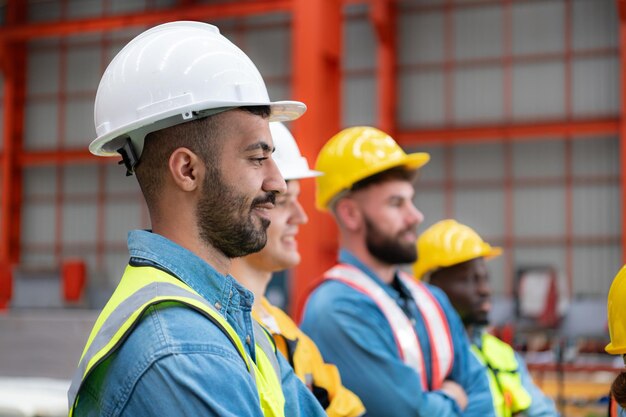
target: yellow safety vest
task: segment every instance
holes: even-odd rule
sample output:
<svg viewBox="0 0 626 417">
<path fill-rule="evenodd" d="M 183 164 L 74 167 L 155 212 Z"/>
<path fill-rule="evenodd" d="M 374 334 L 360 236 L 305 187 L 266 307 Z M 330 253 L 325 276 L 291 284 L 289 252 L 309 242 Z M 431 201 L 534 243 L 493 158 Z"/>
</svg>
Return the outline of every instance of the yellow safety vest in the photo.
<svg viewBox="0 0 626 417">
<path fill-rule="evenodd" d="M 527 390 L 523 387 L 519 370 L 519 365 L 514 351 L 511 346 L 492 335 L 486 332 L 482 336 L 482 350 L 478 348 L 475 344 L 472 344 L 471 349 L 480 362 L 487 367 L 490 387 L 494 408 L 499 417 L 509 417 L 530 407 L 532 399 Z"/>
<path fill-rule="evenodd" d="M 69 407 L 69 416 L 71 417 L 80 399 L 80 390 L 83 383 L 94 369 L 114 352 L 123 342 L 148 308 L 162 302 L 178 302 L 201 313 L 223 331 L 238 351 L 256 385 L 262 411 L 265 417 L 284 417 L 284 408 L 285 400 L 282 390 L 279 364 L 276 355 L 275 346 L 267 332 L 253 320 L 257 357 L 256 364 L 249 356 L 236 332 L 221 314 L 216 311 L 214 307 L 190 287 L 175 277 L 158 269 L 150 267 L 134 267 L 129 265 L 113 295 L 102 311 L 95 324 L 82 355 L 78 368 L 74 376 L 68 393 Z"/>
<path fill-rule="evenodd" d="M 297 326 L 285 312 L 271 304 L 266 298 L 261 298 L 261 305 L 265 310 L 275 321 L 275 326 L 265 326 L 272 334 L 277 347 L 288 360 L 294 369 L 295 375 L 315 393 L 314 386 L 325 390 L 328 395 L 328 405 L 324 404 L 328 417 L 355 417 L 362 416 L 365 412 L 365 408 L 358 396 L 343 386 L 339 372 L 336 366 L 324 362 L 323 358 L 314 342 L 303 332 Z M 262 318 L 253 311 L 253 316 L 263 324 Z"/>
</svg>

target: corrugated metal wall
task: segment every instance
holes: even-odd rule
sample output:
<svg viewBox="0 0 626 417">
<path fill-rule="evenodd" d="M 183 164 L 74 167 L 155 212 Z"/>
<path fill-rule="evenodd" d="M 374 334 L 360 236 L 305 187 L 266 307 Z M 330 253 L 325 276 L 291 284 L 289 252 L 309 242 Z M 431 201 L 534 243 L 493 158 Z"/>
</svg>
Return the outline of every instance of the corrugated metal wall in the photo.
<svg viewBox="0 0 626 417">
<path fill-rule="evenodd" d="M 437 0 L 399 1 L 398 44 L 398 129 L 447 127 L 616 115 L 619 110 L 617 21 L 614 0 L 458 1 Z M 415 147 L 430 152 L 433 160 L 422 172 L 416 202 L 426 216 L 426 226 L 444 217 L 454 217 L 474 227 L 493 243 L 506 246 L 507 254 L 491 262 L 496 292 L 509 292 L 516 267 L 549 263 L 570 276 L 575 295 L 605 295 L 610 279 L 620 264 L 620 214 L 617 137 L 562 137 L 512 141 L 507 139 L 469 142 L 460 137 L 453 141 Z M 77 256 L 88 261 L 90 277 L 97 288 L 110 289 L 117 281 L 127 257 L 125 240 L 128 229 L 148 226 L 148 218 L 134 179 L 124 177 L 124 170 L 112 164 L 30 167 L 24 172 L 23 265 L 37 269 L 56 268 L 62 258 Z M 84 149 L 93 137 L 92 105 L 100 75 L 114 54 L 140 29 L 42 40 L 29 43 L 25 149 Z M 375 124 L 376 112 L 375 35 L 364 4 L 352 4 L 345 7 L 342 125 Z M 246 51 L 264 74 L 272 98 L 290 96 L 290 16 L 284 13 L 215 22 L 225 35 Z M 29 1 L 29 20 L 38 22 L 137 11 L 169 5 L 174 1 L 120 0 Z"/>
<path fill-rule="evenodd" d="M 86 260 L 91 287 L 87 303 L 97 304 L 105 300 L 101 292 L 110 292 L 119 278 L 127 261 L 126 234 L 129 229 L 150 227 L 147 212 L 134 177 L 125 177 L 123 169 L 111 161 L 99 165 L 77 164 L 27 168 L 24 173 L 24 192 L 21 269 L 26 273 L 57 269 L 62 259 L 77 257 Z M 43 40 L 30 43 L 29 48 L 25 144 L 25 150 L 84 149 L 94 137 L 93 116 L 93 101 L 101 74 L 112 57 L 134 36 L 143 30 L 135 29 Z M 290 24 L 288 15 L 276 14 L 251 18 L 214 22 L 226 36 L 247 52 L 263 73 L 271 96 L 284 97 L 289 96 L 290 74 Z M 99 16 L 103 12 L 105 2 L 109 13 L 137 11 L 167 3 L 148 1 L 107 1 L 88 1 L 51 1 L 30 2 L 29 15 L 33 21 Z"/>
<path fill-rule="evenodd" d="M 402 2 L 400 48 L 400 92 L 399 128 L 471 125 L 616 116 L 619 110 L 619 72 L 617 56 L 617 20 L 614 1 L 547 0 L 511 2 L 459 2 L 426 2 L 430 6 L 419 6 L 414 2 Z M 426 226 L 446 217 L 454 217 L 472 226 L 493 243 L 505 246 L 507 254 L 491 262 L 495 290 L 500 293 L 511 291 L 516 270 L 526 266 L 551 265 L 568 277 L 574 295 L 605 295 L 612 277 L 621 264 L 619 239 L 620 223 L 618 137 L 545 138 L 538 140 L 513 142 L 509 138 L 483 143 L 475 139 L 469 144 L 460 137 L 450 143 L 428 147 L 416 147 L 432 153 L 433 160 L 425 169 L 418 187 L 417 204 L 426 214 Z M 356 106 L 356 101 L 345 106 Z"/>
</svg>

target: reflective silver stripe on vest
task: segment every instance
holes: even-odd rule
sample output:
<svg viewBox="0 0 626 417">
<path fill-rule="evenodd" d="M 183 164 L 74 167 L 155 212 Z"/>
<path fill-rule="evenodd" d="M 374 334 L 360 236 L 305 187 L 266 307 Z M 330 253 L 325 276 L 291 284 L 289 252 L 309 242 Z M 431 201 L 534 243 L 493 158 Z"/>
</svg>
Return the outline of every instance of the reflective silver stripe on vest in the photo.
<svg viewBox="0 0 626 417">
<path fill-rule="evenodd" d="M 280 367 L 278 362 L 277 353 L 275 347 L 269 339 L 268 336 L 273 337 L 267 333 L 267 332 L 257 321 L 253 319 L 252 321 L 253 325 L 253 331 L 255 342 L 263 351 L 270 362 L 277 376 L 279 384 L 281 380 L 281 376 Z"/>
<path fill-rule="evenodd" d="M 112 349 L 105 355 L 85 374 L 88 365 L 92 358 L 105 347 L 133 313 L 150 301 L 158 297 L 178 296 L 190 298 L 200 302 L 205 306 L 219 314 L 212 305 L 208 303 L 205 299 L 194 293 L 169 283 L 155 282 L 140 289 L 120 303 L 102 325 L 79 364 L 77 369 L 72 379 L 68 393 L 69 409 L 74 406 L 75 400 L 83 381 L 87 379 L 88 374 L 100 363 L 106 359 L 124 341 L 140 318 L 141 314 L 137 316 L 137 320 L 129 328 Z M 241 357 L 241 353 L 227 331 L 211 316 L 194 306 L 186 304 L 191 308 L 203 314 L 218 326 L 232 342 Z M 185 302 L 177 299 L 161 299 L 145 306 L 144 310 L 155 304 L 168 301 Z M 250 368 L 249 372 L 256 383 L 254 370 Z"/>
<path fill-rule="evenodd" d="M 325 273 L 324 279 L 335 279 L 343 282 L 370 297 L 377 305 L 386 318 L 392 330 L 400 354 L 404 363 L 415 370 L 418 374 L 424 390 L 428 389 L 423 355 L 415 329 L 409 319 L 393 299 L 377 284 L 364 273 L 355 267 L 343 265 L 337 265 Z"/>
</svg>

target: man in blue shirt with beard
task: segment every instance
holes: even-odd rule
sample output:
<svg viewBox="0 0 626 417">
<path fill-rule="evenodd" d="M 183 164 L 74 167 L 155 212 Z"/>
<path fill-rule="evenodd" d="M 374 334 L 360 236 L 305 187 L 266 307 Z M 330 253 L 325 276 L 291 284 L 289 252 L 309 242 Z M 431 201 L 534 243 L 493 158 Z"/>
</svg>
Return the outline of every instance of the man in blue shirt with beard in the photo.
<svg viewBox="0 0 626 417">
<path fill-rule="evenodd" d="M 430 156 L 424 153 L 406 154 L 386 133 L 371 127 L 354 127 L 343 130 L 329 140 L 319 153 L 315 169 L 325 175 L 316 178 L 316 202 L 319 209 L 331 211 L 339 229 L 339 263 L 325 273 L 323 282 L 313 291 L 306 305 L 301 328 L 315 341 L 326 360 L 338 367 L 346 386 L 361 398 L 366 408 L 366 415 L 375 417 L 406 416 L 493 416 L 488 382 L 479 365 L 469 360 L 469 345 L 462 323 L 442 291 L 416 281 L 397 267 L 401 264 L 410 264 L 416 260 L 417 227 L 423 220 L 423 214 L 413 205 L 414 191 L 412 182 L 418 169 L 428 162 Z"/>
</svg>

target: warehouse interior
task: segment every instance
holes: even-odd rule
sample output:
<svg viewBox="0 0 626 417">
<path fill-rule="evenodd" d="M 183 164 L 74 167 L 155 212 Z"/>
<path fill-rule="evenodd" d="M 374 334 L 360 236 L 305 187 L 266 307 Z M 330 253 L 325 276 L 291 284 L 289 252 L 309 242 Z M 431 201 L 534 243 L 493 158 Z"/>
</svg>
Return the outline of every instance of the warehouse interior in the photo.
<svg viewBox="0 0 626 417">
<path fill-rule="evenodd" d="M 94 137 L 93 104 L 98 82 L 108 63 L 127 42 L 148 27 L 172 20 L 196 20 L 213 24 L 252 59 L 265 79 L 271 98 L 287 97 L 307 103 L 307 114 L 289 125 L 311 165 L 323 144 L 344 126 L 373 125 L 391 134 L 407 151 L 426 151 L 432 156 L 417 180 L 415 204 L 426 216 L 420 231 L 442 219 L 453 218 L 471 226 L 489 242 L 503 248 L 503 255 L 488 263 L 496 302 L 491 317 L 500 335 L 524 352 L 537 383 L 552 395 L 564 416 L 606 416 L 606 396 L 610 382 L 623 365 L 607 354 L 606 297 L 614 275 L 626 261 L 626 164 L 626 86 L 626 0 L 5 0 L 0 2 L 0 335 L 0 415 L 65 415 L 67 406 L 54 395 L 71 376 L 94 320 L 116 285 L 128 260 L 126 231 L 151 226 L 138 185 L 113 158 L 95 158 L 86 147 Z M 314 182 L 302 182 L 302 203 L 310 218 L 298 235 L 302 264 L 276 277 L 269 296 L 297 318 L 312 281 L 336 260 L 336 232 L 329 216 L 314 209 Z M 21 414 L 3 414 L 3 401 L 23 397 Z M 39 406 L 27 389 L 35 389 L 45 405 Z"/>
</svg>

